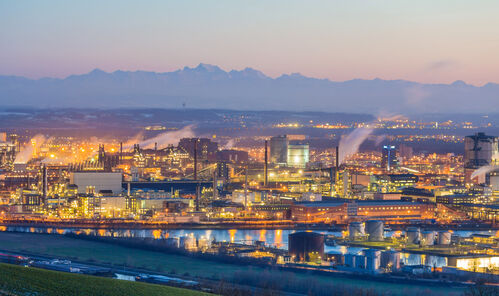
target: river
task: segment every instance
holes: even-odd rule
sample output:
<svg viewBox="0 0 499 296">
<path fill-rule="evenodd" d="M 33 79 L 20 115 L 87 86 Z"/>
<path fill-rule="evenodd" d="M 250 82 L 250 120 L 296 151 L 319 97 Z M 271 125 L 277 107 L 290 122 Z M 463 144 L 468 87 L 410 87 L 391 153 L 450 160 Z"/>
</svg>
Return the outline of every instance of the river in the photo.
<svg viewBox="0 0 499 296">
<path fill-rule="evenodd" d="M 288 235 L 297 231 L 295 230 L 274 230 L 262 229 L 258 230 L 238 229 L 214 229 L 210 230 L 190 229 L 173 229 L 167 230 L 155 229 L 119 229 L 115 230 L 105 229 L 75 228 L 63 228 L 11 226 L 0 226 L 0 231 L 11 231 L 33 233 L 60 234 L 79 233 L 84 233 L 89 235 L 121 237 L 154 238 L 158 239 L 187 236 L 192 236 L 198 239 L 203 239 L 251 244 L 255 241 L 265 241 L 266 244 L 279 248 L 287 249 L 288 241 Z M 407 265 L 418 265 L 422 264 L 439 267 L 447 266 L 447 258 L 445 257 L 417 254 L 401 253 L 401 262 Z M 356 254 L 363 250 L 363 248 L 342 246 L 329 246 L 325 245 L 325 253 L 348 254 Z M 495 230 L 475 231 L 471 231 L 455 230 L 454 234 L 464 237 L 468 237 L 473 234 L 495 234 Z M 310 230 L 312 231 L 329 235 L 342 236 L 341 232 Z M 395 231 L 385 231 L 385 237 L 390 237 L 394 235 Z"/>
</svg>

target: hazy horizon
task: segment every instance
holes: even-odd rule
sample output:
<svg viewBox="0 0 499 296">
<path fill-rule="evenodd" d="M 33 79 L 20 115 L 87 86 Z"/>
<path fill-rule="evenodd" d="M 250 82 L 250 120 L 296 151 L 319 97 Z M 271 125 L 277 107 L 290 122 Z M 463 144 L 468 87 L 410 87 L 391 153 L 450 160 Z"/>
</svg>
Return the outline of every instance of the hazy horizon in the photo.
<svg viewBox="0 0 499 296">
<path fill-rule="evenodd" d="M 271 1 L 236 2 L 232 1 L 148 1 L 144 2 L 122 1 L 86 1 L 82 2 L 56 1 L 0 1 L 0 75 L 12 75 L 32 78 L 49 77 L 65 77 L 72 74 L 86 73 L 96 68 L 109 72 L 117 70 L 167 72 L 189 65 L 204 63 L 217 65 L 224 69 L 256 68 L 272 78 L 287 73 L 299 72 L 305 76 L 340 81 L 359 79 L 407 80 L 423 83 L 450 83 L 459 80 L 478 86 L 491 82 L 499 83 L 499 39 L 490 37 L 499 35 L 499 20 L 495 14 L 499 7 L 499 3 L 494 1 L 419 1 L 417 6 L 406 1 Z"/>
<path fill-rule="evenodd" d="M 477 84 L 469 83 L 461 79 L 454 80 L 446 83 L 442 82 L 427 83 L 413 80 L 403 79 L 385 79 L 378 77 L 374 77 L 369 79 L 360 77 L 343 80 L 334 80 L 327 78 L 316 77 L 307 75 L 297 71 L 286 73 L 282 73 L 274 75 L 270 75 L 254 67 L 248 66 L 241 68 L 235 69 L 223 68 L 217 65 L 201 62 L 194 65 L 187 65 L 175 69 L 162 71 L 146 70 L 139 69 L 133 70 L 116 69 L 112 70 L 105 70 L 101 67 L 97 67 L 85 72 L 72 73 L 62 76 L 49 76 L 33 77 L 22 75 L 18 75 L 0 74 L 0 76 L 23 77 L 31 80 L 54 79 L 58 79 L 63 80 L 73 76 L 81 76 L 100 71 L 108 74 L 112 74 L 117 72 L 134 73 L 138 73 L 142 72 L 147 73 L 163 74 L 176 72 L 187 68 L 194 69 L 202 65 L 217 67 L 226 72 L 236 71 L 241 72 L 248 69 L 255 70 L 270 78 L 275 79 L 285 76 L 298 75 L 308 78 L 327 80 L 333 82 L 345 82 L 359 80 L 374 80 L 397 81 L 405 81 L 428 85 L 450 85 L 454 83 L 463 82 L 468 85 L 476 87 L 481 87 L 488 84 L 499 84 L 499 82 L 490 81 L 479 85 Z"/>
</svg>

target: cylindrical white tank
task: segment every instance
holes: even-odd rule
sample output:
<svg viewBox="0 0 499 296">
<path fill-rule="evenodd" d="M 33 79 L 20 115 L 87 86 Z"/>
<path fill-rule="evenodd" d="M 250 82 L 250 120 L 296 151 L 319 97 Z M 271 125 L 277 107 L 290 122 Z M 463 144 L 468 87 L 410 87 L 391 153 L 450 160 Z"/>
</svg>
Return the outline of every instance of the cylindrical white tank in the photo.
<svg viewBox="0 0 499 296">
<path fill-rule="evenodd" d="M 351 222 L 348 227 L 349 235 L 349 239 L 352 240 L 358 239 L 365 236 L 365 224 L 361 222 Z"/>
<path fill-rule="evenodd" d="M 407 242 L 409 244 L 418 244 L 420 240 L 420 229 L 416 227 L 409 227 L 406 232 Z"/>
<path fill-rule="evenodd" d="M 425 231 L 421 232 L 421 245 L 428 246 L 434 245 L 435 238 L 435 234 L 434 231 Z"/>
<path fill-rule="evenodd" d="M 448 245 L 452 242 L 451 241 L 452 236 L 450 232 L 446 231 L 441 231 L 439 232 L 438 233 L 438 245 Z"/>
<path fill-rule="evenodd" d="M 366 221 L 366 233 L 367 231 L 369 241 L 383 241 L 384 239 L 384 225 L 382 221 L 376 220 L 368 220 L 370 221 Z"/>
</svg>

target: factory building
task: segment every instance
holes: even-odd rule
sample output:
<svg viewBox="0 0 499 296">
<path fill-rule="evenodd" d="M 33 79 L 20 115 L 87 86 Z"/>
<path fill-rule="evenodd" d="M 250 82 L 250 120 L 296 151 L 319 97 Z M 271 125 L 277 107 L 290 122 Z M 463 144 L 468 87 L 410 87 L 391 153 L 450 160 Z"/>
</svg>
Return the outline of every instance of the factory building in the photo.
<svg viewBox="0 0 499 296">
<path fill-rule="evenodd" d="M 348 218 L 347 213 L 347 203 L 343 201 L 336 202 L 311 202 L 297 203 L 291 206 L 291 216 L 293 220 L 300 221 L 316 221 L 333 222 L 344 221 Z"/>
<path fill-rule="evenodd" d="M 396 168 L 398 164 L 397 153 L 395 146 L 389 145 L 384 145 L 382 151 L 382 167 L 386 172 L 390 172 L 396 169 Z"/>
<path fill-rule="evenodd" d="M 287 163 L 288 143 L 288 139 L 286 135 L 281 135 L 283 136 L 276 136 L 271 138 L 270 141 L 270 159 L 271 163 L 277 164 L 280 165 L 286 165 Z"/>
<path fill-rule="evenodd" d="M 290 167 L 301 168 L 305 168 L 309 161 L 309 144 L 300 142 L 293 142 L 295 141 L 288 143 L 287 150 L 287 165 Z"/>
<path fill-rule="evenodd" d="M 115 194 L 120 194 L 122 191 L 122 173 L 118 172 L 71 172 L 70 177 L 70 184 L 75 184 L 78 188 L 78 193 L 82 194 L 83 193 L 97 194 L 104 190 L 111 190 Z"/>
<path fill-rule="evenodd" d="M 214 160 L 216 157 L 216 153 L 218 150 L 218 143 L 214 142 L 207 138 L 184 138 L 179 141 L 178 146 L 188 152 L 191 157 L 194 157 L 195 149 L 197 152 L 197 156 L 199 160 Z"/>
<path fill-rule="evenodd" d="M 314 202 L 296 203 L 291 208 L 291 216 L 293 220 L 300 221 L 327 222 L 326 223 L 334 222 L 339 223 L 351 220 L 368 220 L 373 219 L 384 220 L 406 220 L 410 219 L 419 220 L 434 219 L 437 208 L 434 204 L 397 201 L 361 201 L 351 202 L 341 201 L 331 202 Z"/>
<path fill-rule="evenodd" d="M 248 152 L 246 151 L 237 150 L 231 149 L 224 149 L 226 150 L 221 150 L 217 152 L 216 153 L 216 160 L 220 162 L 234 163 L 239 164 L 243 163 L 247 163 L 249 158 L 248 156 Z"/>
<path fill-rule="evenodd" d="M 0 167 L 6 167 L 10 165 L 14 162 L 16 154 L 16 145 L 12 143 L 0 140 Z"/>
<path fill-rule="evenodd" d="M 465 137 L 465 150 L 464 157 L 465 179 L 466 183 L 470 183 L 474 182 L 479 183 L 485 183 L 485 176 L 479 176 L 477 180 L 471 180 L 472 173 L 477 169 L 483 166 L 499 164 L 499 137 L 485 135 L 484 133 L 477 133 L 474 135 Z"/>
</svg>

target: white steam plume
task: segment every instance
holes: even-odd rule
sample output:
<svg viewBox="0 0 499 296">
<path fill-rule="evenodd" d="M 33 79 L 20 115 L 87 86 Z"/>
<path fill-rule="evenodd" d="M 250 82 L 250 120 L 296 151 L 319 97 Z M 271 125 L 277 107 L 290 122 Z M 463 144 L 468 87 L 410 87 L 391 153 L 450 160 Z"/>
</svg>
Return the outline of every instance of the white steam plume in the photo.
<svg viewBox="0 0 499 296">
<path fill-rule="evenodd" d="M 235 141 L 234 139 L 229 139 L 231 140 L 228 140 L 224 147 L 224 149 L 232 149 L 234 147 Z"/>
<path fill-rule="evenodd" d="M 405 116 L 400 114 L 396 114 L 385 112 L 381 111 L 383 112 L 379 112 L 377 119 L 379 121 L 390 121 L 407 120 L 409 119 Z"/>
<path fill-rule="evenodd" d="M 499 170 L 499 165 L 490 165 L 486 166 L 483 166 L 477 169 L 472 173 L 471 178 L 472 179 L 473 179 L 482 175 L 495 171 L 495 170 Z"/>
<path fill-rule="evenodd" d="M 33 156 L 33 152 L 39 148 L 47 139 L 42 135 L 41 134 L 37 134 L 27 143 L 23 146 L 18 154 L 17 154 L 14 162 L 17 163 L 26 163 L 30 160 L 31 160 Z"/>
<path fill-rule="evenodd" d="M 350 156 L 356 153 L 361 145 L 374 130 L 371 128 L 366 128 L 358 128 L 346 136 L 342 137 L 339 144 L 339 163 L 341 164 Z"/>
<path fill-rule="evenodd" d="M 139 142 L 132 143 L 129 140 L 125 146 L 124 144 L 124 149 L 130 149 L 133 144 L 139 144 L 141 148 L 154 148 L 155 143 L 157 142 L 158 148 L 166 146 L 172 144 L 177 144 L 181 138 L 191 138 L 196 136 L 193 130 L 194 125 L 189 125 L 177 131 L 171 131 L 160 134 L 152 138 L 144 140 Z"/>
</svg>

